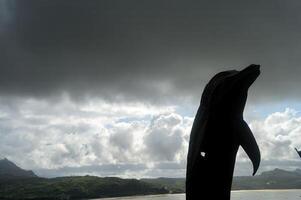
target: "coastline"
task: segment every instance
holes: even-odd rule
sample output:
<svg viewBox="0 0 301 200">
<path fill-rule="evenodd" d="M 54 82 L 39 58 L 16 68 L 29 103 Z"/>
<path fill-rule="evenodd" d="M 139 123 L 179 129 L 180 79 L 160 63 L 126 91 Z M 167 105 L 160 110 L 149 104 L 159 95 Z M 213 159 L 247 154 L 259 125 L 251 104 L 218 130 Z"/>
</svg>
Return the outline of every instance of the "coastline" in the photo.
<svg viewBox="0 0 301 200">
<path fill-rule="evenodd" d="M 271 191 L 276 192 L 280 191 L 278 192 L 293 191 L 301 191 L 301 189 L 252 189 L 248 190 L 244 189 L 246 190 L 231 190 L 231 192 L 255 192 L 257 191 L 266 192 L 264 191 L 268 192 L 273 192 Z"/>
<path fill-rule="evenodd" d="M 146 195 L 140 195 L 124 196 L 116 197 L 102 198 L 88 199 L 91 200 L 98 200 L 96 199 L 103 200 L 115 200 L 113 199 L 120 200 L 122 197 L 122 199 L 126 199 L 141 198 L 139 197 L 146 199 L 151 199 L 155 197 L 159 197 L 176 196 L 183 196 L 186 194 L 184 193 L 176 193 L 172 194 L 164 194 Z M 301 193 L 301 189 L 256 189 L 254 190 L 231 190 L 231 193 L 237 193 L 254 192 L 287 192 L 300 191 Z"/>
</svg>

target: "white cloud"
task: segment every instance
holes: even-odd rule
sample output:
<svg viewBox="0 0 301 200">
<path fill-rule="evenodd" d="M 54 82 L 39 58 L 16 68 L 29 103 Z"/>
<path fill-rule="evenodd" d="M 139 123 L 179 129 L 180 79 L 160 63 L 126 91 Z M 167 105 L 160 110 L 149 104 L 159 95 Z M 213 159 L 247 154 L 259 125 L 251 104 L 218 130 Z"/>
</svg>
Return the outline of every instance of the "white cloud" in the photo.
<svg viewBox="0 0 301 200">
<path fill-rule="evenodd" d="M 276 112 L 271 114 L 265 119 L 261 121 L 254 121 L 249 124 L 259 142 L 261 148 L 263 160 L 281 160 L 279 161 L 288 160 L 294 160 L 298 159 L 297 155 L 293 147 L 301 147 L 301 136 L 300 138 L 301 130 L 301 118 L 298 114 L 298 112 L 290 108 L 286 108 L 284 112 Z"/>
<path fill-rule="evenodd" d="M 0 99 L 0 147 L 1 157 L 6 157 L 14 161 L 23 168 L 36 170 L 45 175 L 83 174 L 87 173 L 97 175 L 113 175 L 126 177 L 135 176 L 185 176 L 186 159 L 190 130 L 194 118 L 181 116 L 173 106 L 167 107 L 153 106 L 140 103 L 120 104 L 109 103 L 101 100 L 86 103 L 72 102 L 67 95 L 53 102 L 34 99 L 17 99 L 9 102 L 4 99 Z M 264 118 L 252 119 L 249 124 L 258 142 L 262 156 L 262 162 L 259 172 L 277 167 L 288 169 L 297 168 L 301 162 L 293 147 L 301 148 L 301 118 L 297 111 L 288 108 L 284 111 L 273 113 Z M 251 164 L 245 153 L 240 148 L 237 159 L 236 174 L 248 175 L 252 173 Z"/>
<path fill-rule="evenodd" d="M 256 138 L 258 144 L 261 151 L 261 155 L 262 159 L 259 171 L 264 171 L 269 170 L 275 168 L 281 168 L 289 170 L 294 169 L 300 167 L 301 161 L 298 155 L 293 148 L 301 148 L 301 118 L 296 110 L 290 108 L 286 108 L 283 112 L 278 112 L 272 113 L 264 119 L 260 120 L 254 120 L 249 123 L 251 129 Z M 246 154 L 245 154 L 241 148 L 238 154 L 236 173 L 239 174 L 248 174 L 252 171 L 250 162 Z"/>
<path fill-rule="evenodd" d="M 182 117 L 180 115 L 173 113 L 165 115 L 159 115 L 152 119 L 152 121 L 147 130 L 147 134 L 144 138 L 144 143 L 146 147 L 145 151 L 149 156 L 149 160 L 160 161 L 173 161 L 179 159 L 178 155 L 181 151 L 184 146 L 184 141 L 185 131 L 182 127 L 183 121 Z"/>
<path fill-rule="evenodd" d="M 9 104 L 1 103 L 0 108 L 1 117 L 0 126 L 1 133 L 0 150 L 2 155 L 7 157 L 26 169 L 38 169 L 58 170 L 56 174 L 60 174 L 59 170 L 74 168 L 81 168 L 85 166 L 94 166 L 121 165 L 125 166 L 142 164 L 148 166 L 139 173 L 153 174 L 153 169 L 158 163 L 165 162 L 177 165 L 186 161 L 187 141 L 192 119 L 183 117 L 176 113 L 174 107 L 153 106 L 139 103 L 121 104 L 117 105 L 102 101 L 97 101 L 86 103 L 73 103 L 66 95 L 61 98 L 54 102 L 50 102 L 34 99 L 19 99 Z M 123 167 L 124 171 L 115 171 L 112 167 L 112 173 L 97 171 L 97 175 L 108 175 L 116 173 L 121 176 L 132 174 L 131 170 L 127 170 Z"/>
</svg>

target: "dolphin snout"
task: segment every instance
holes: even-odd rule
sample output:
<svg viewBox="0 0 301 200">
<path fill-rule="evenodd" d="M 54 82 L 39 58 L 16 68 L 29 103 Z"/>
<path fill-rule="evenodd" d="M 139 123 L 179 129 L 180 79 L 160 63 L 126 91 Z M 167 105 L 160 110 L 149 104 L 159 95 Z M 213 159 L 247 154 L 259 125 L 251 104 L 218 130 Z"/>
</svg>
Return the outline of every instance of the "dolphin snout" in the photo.
<svg viewBox="0 0 301 200">
<path fill-rule="evenodd" d="M 249 87 L 256 79 L 259 75 L 260 73 L 260 65 L 254 64 L 252 64 L 244 69 L 238 73 L 237 77 L 237 81 L 241 82 L 239 83 L 247 87 Z"/>
<path fill-rule="evenodd" d="M 243 70 L 240 72 L 246 73 L 250 73 L 259 72 L 260 70 L 260 65 L 256 64 L 251 64 L 251 65 L 247 67 Z"/>
</svg>

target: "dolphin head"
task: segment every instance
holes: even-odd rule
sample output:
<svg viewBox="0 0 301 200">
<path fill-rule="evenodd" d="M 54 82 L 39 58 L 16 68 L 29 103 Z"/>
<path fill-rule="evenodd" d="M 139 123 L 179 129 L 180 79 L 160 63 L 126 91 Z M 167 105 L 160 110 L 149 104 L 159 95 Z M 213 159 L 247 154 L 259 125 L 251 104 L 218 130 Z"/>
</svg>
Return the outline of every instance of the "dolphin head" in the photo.
<svg viewBox="0 0 301 200">
<path fill-rule="evenodd" d="M 258 65 L 251 65 L 236 73 L 225 78 L 224 86 L 224 90 L 221 95 L 221 100 L 220 104 L 225 107 L 225 111 L 227 111 L 228 115 L 232 115 L 238 117 L 242 117 L 243 115 L 243 111 L 246 103 L 248 90 L 249 88 L 260 74 L 260 66 Z"/>
<path fill-rule="evenodd" d="M 203 92 L 202 103 L 207 105 L 207 107 L 211 108 L 209 112 L 219 118 L 226 118 L 230 119 L 240 117 L 238 118 L 242 118 L 245 105 L 246 104 L 248 89 L 260 74 L 260 66 L 253 64 L 240 71 L 233 70 L 221 72 L 211 79 Z"/>
</svg>

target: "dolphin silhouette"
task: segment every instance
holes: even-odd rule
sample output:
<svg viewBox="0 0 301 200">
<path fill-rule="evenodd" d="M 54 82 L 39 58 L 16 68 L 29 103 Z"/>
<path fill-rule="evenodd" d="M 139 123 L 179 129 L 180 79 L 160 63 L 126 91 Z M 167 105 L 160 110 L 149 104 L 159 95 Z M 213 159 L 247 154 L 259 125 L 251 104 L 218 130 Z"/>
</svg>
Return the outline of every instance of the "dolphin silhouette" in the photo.
<svg viewBox="0 0 301 200">
<path fill-rule="evenodd" d="M 186 183 L 186 200 L 204 200 L 208 199 L 226 200 L 230 200 L 232 182 L 236 156 L 240 144 L 253 163 L 253 175 L 255 175 L 260 163 L 260 151 L 253 135 L 248 125 L 243 118 L 243 113 L 247 98 L 248 89 L 260 74 L 260 66 L 253 64 L 240 71 L 232 70 L 218 73 L 211 79 L 204 89 L 201 100 L 191 131 L 187 160 Z"/>
<path fill-rule="evenodd" d="M 295 149 L 301 159 L 301 151 L 299 151 L 296 147 Z"/>
</svg>

